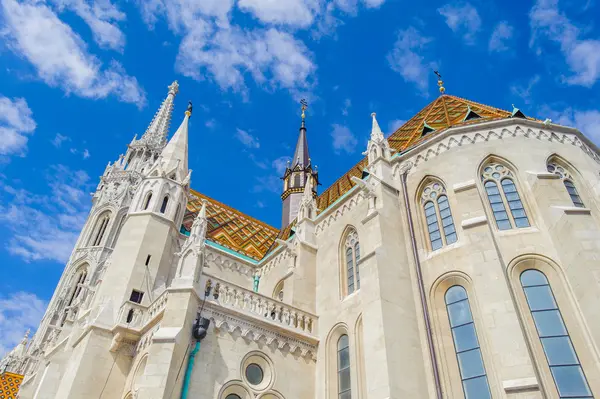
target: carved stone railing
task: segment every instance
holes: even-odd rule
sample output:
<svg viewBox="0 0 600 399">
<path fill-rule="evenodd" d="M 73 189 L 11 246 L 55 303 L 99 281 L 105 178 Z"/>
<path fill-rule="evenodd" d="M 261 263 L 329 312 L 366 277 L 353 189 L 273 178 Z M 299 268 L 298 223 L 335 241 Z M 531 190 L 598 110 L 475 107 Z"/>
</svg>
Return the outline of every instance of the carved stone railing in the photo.
<svg viewBox="0 0 600 399">
<path fill-rule="evenodd" d="M 168 295 L 168 291 L 165 290 L 162 294 L 157 297 L 154 301 L 148 308 L 147 314 L 146 316 L 145 323 L 151 320 L 164 310 L 166 306 L 167 302 Z"/>
<path fill-rule="evenodd" d="M 277 300 L 252 291 L 210 275 L 204 274 L 201 287 L 206 287 L 207 296 L 206 300 L 223 307 L 232 309 L 262 320 L 277 324 L 287 329 L 306 334 L 316 336 L 317 322 L 317 316 Z"/>
<path fill-rule="evenodd" d="M 126 301 L 121 307 L 119 311 L 117 324 L 133 329 L 138 329 L 142 327 L 145 323 L 147 312 L 147 307 L 137 303 L 129 301 Z"/>
</svg>

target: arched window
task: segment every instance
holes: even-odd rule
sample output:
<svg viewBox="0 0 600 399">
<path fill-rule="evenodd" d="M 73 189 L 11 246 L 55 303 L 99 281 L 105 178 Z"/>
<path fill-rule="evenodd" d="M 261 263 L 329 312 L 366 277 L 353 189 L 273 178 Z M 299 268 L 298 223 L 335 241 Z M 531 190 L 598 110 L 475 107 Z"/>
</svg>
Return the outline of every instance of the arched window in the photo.
<svg viewBox="0 0 600 399">
<path fill-rule="evenodd" d="M 478 341 L 466 291 L 461 285 L 456 285 L 449 288 L 446 292 L 445 297 L 445 301 L 454 343 L 457 358 L 459 366 L 465 398 L 475 398 L 480 399 L 491 398 L 487 377 L 481 353 L 480 346 Z"/>
<path fill-rule="evenodd" d="M 342 275 L 345 276 L 345 295 L 349 295 L 360 288 L 360 275 L 358 266 L 358 262 L 360 259 L 360 246 L 357 233 L 355 229 L 350 229 L 347 233 L 343 248 L 344 266 Z"/>
<path fill-rule="evenodd" d="M 445 188 L 440 182 L 432 182 L 424 187 L 421 196 L 421 201 L 424 210 L 429 238 L 432 250 L 436 250 L 446 245 L 451 244 L 457 241 L 457 236 Z"/>
<path fill-rule="evenodd" d="M 521 228 L 530 226 L 526 213 L 515 184 L 513 174 L 506 166 L 496 163 L 490 163 L 484 168 L 481 176 L 496 223 L 499 230 L 508 230 L 514 227 Z M 505 210 L 510 208 L 510 214 Z M 501 185 L 502 190 L 498 189 Z"/>
<path fill-rule="evenodd" d="M 294 187 L 301 187 L 301 176 L 300 174 L 296 174 L 294 177 Z"/>
<path fill-rule="evenodd" d="M 168 203 L 169 199 L 168 196 L 165 196 L 161 205 L 160 212 L 164 214 L 166 210 Z"/>
<path fill-rule="evenodd" d="M 273 298 L 279 300 L 279 301 L 283 301 L 284 296 L 285 280 L 281 280 L 281 281 L 277 283 L 273 292 Z"/>
<path fill-rule="evenodd" d="M 145 200 L 144 199 L 143 210 L 147 210 L 149 208 L 150 202 L 152 198 L 152 192 L 148 193 Z"/>
<path fill-rule="evenodd" d="M 348 335 L 345 334 L 340 336 L 337 343 L 337 363 L 338 385 L 338 399 L 351 399 L 351 388 L 350 365 L 349 340 Z"/>
<path fill-rule="evenodd" d="M 241 399 L 239 395 L 235 394 L 228 394 L 225 399 Z"/>
<path fill-rule="evenodd" d="M 560 398 L 593 398 L 584 373 L 550 286 L 546 276 L 537 269 L 529 269 L 521 273 L 520 280 L 530 310 L 555 383 L 559 394 Z"/>
<path fill-rule="evenodd" d="M 573 178 L 566 168 L 556 162 L 549 162 L 547 165 L 548 172 L 553 173 L 559 176 L 563 182 L 568 193 L 573 203 L 577 207 L 586 207 L 581 199 L 575 186 Z"/>
<path fill-rule="evenodd" d="M 68 301 L 67 306 L 71 306 L 74 301 L 79 295 L 81 291 L 82 287 L 80 286 L 85 282 L 87 275 L 87 269 L 81 269 L 76 275 L 74 279 L 74 283 L 72 287 L 71 288 L 71 294 Z"/>
<path fill-rule="evenodd" d="M 99 246 L 102 242 L 105 233 L 110 220 L 110 212 L 105 212 L 98 217 L 95 227 L 92 231 L 92 235 L 90 237 L 89 245 L 94 246 Z"/>
</svg>

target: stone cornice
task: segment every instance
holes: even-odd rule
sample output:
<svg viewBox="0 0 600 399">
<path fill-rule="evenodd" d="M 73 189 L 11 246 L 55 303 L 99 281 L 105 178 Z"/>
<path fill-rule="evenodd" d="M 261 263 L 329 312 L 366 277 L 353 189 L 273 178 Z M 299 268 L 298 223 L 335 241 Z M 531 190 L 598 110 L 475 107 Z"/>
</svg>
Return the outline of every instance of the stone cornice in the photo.
<svg viewBox="0 0 600 399">
<path fill-rule="evenodd" d="M 318 342 L 317 338 L 301 333 L 288 331 L 275 324 L 249 317 L 239 312 L 207 302 L 203 310 L 203 317 L 209 318 L 214 324 L 214 328 L 233 334 L 237 329 L 243 338 L 252 340 L 258 342 L 262 339 L 266 340 L 266 344 L 278 350 L 283 350 L 287 345 L 289 353 L 297 353 L 302 357 L 316 361 Z"/>
</svg>

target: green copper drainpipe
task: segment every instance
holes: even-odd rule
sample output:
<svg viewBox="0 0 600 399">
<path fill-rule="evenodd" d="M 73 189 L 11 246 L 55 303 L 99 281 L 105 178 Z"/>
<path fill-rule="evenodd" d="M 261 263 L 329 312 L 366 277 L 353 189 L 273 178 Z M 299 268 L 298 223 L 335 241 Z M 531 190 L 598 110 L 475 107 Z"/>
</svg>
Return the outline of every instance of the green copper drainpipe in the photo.
<svg viewBox="0 0 600 399">
<path fill-rule="evenodd" d="M 184 378 L 181 396 L 181 399 L 186 399 L 188 395 L 190 382 L 193 368 L 194 367 L 195 357 L 198 352 L 200 348 L 200 340 L 197 340 L 194 348 L 189 355 L 189 359 L 187 367 Z"/>
<path fill-rule="evenodd" d="M 259 286 L 260 277 L 257 273 L 254 277 L 253 291 L 256 292 L 258 292 Z"/>
</svg>

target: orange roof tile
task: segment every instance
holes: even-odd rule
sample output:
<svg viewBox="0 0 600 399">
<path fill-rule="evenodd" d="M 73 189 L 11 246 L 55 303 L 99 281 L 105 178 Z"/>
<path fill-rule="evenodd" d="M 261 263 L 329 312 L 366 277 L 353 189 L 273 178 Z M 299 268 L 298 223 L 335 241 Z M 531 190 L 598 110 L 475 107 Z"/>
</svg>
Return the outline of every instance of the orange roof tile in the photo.
<svg viewBox="0 0 600 399">
<path fill-rule="evenodd" d="M 427 140 L 439 133 L 451 127 L 503 118 L 511 116 L 510 112 L 454 96 L 445 94 L 438 97 L 424 108 L 387 138 L 391 147 L 400 152 L 419 143 Z M 318 198 L 318 209 L 324 210 L 354 186 L 351 180 L 352 176 L 361 177 L 362 171 L 367 165 L 367 158 L 363 158 L 360 162 L 323 192 Z M 464 121 L 469 109 L 476 113 L 481 118 Z M 423 131 L 425 124 L 435 130 L 423 136 Z"/>
<path fill-rule="evenodd" d="M 226 205 L 191 189 L 191 194 L 196 197 L 188 202 L 187 207 L 188 213 L 184 219 L 184 225 L 189 230 L 194 218 L 202 207 L 202 200 L 207 200 L 206 212 L 208 221 L 207 234 L 208 239 L 224 247 L 256 260 L 261 260 L 274 243 L 279 233 L 279 230 Z"/>
<path fill-rule="evenodd" d="M 16 399 L 19 389 L 24 377 L 23 375 L 8 372 L 4 372 L 0 374 L 0 398 L 11 399 Z"/>
<path fill-rule="evenodd" d="M 290 236 L 295 221 L 281 231 L 244 214 L 228 206 L 195 191 L 190 191 L 196 198 L 188 202 L 187 208 L 189 212 L 184 219 L 184 225 L 189 229 L 195 216 L 200 211 L 202 198 L 207 200 L 207 215 L 209 222 L 207 238 L 214 242 L 255 260 L 259 260 L 276 247 L 275 238 L 286 240 Z M 387 138 L 391 147 L 400 152 L 422 142 L 451 127 L 510 117 L 510 112 L 450 95 L 444 94 L 434 100 Z M 351 180 L 352 175 L 361 178 L 363 169 L 367 167 L 367 158 L 364 158 L 317 197 L 317 205 L 320 210 L 324 210 L 352 188 L 354 184 Z M 480 117 L 464 121 L 470 109 Z M 435 130 L 423 135 L 425 124 Z"/>
</svg>

